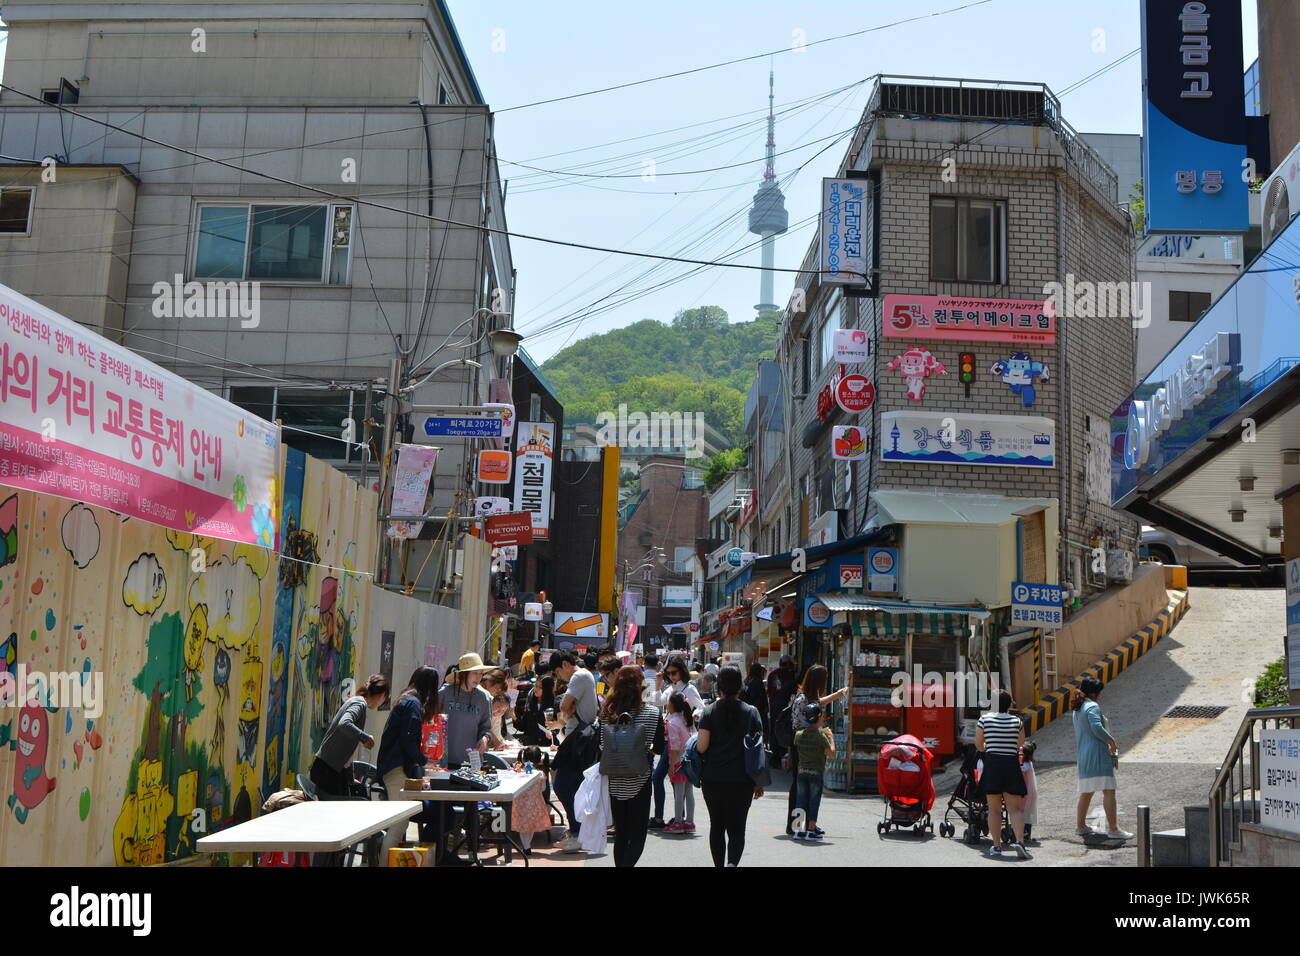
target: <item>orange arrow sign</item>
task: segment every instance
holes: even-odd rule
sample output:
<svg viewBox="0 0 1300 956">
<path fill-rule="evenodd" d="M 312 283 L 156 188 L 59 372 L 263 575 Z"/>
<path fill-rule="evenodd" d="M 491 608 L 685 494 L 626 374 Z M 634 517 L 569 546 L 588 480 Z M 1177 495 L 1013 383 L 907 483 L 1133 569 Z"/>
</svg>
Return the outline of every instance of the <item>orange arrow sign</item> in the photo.
<svg viewBox="0 0 1300 956">
<path fill-rule="evenodd" d="M 563 622 L 556 630 L 556 633 L 573 636 L 577 634 L 581 629 L 599 624 L 604 620 L 601 614 L 596 614 L 581 619 L 570 617 Z"/>
</svg>

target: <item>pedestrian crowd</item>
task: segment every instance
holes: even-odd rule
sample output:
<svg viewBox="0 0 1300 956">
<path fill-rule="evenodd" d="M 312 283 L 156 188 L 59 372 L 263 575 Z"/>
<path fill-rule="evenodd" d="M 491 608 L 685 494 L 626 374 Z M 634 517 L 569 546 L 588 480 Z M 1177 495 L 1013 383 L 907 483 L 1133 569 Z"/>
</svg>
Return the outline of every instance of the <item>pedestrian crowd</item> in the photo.
<svg viewBox="0 0 1300 956">
<path fill-rule="evenodd" d="M 546 802 L 559 801 L 567 831 L 557 848 L 564 853 L 605 852 L 611 831 L 615 866 L 634 867 L 643 854 L 649 829 L 686 837 L 696 832 L 695 790 L 699 788 L 708 818 L 708 843 L 715 867 L 735 867 L 743 858 L 749 809 L 771 784 L 771 767 L 784 766 L 790 773 L 785 832 L 795 840 L 820 841 L 827 835 L 818 822 L 828 760 L 837 752 L 828 720 L 832 705 L 848 700 L 849 687 L 828 690 L 828 669 L 816 664 L 799 673 L 788 655 L 770 674 L 759 663 L 742 670 L 717 658 L 693 664 L 684 653 L 637 656 L 602 648 L 579 656 L 565 649 L 542 655 L 535 640 L 512 675 L 467 653 L 442 678 L 434 667 L 418 667 L 394 703 L 379 742 L 365 732 L 365 713 L 391 703 L 388 679 L 374 674 L 341 706 L 325 733 L 309 777 L 324 794 L 345 795 L 352 784 L 352 756 L 358 746 L 377 750 L 373 775 L 391 799 L 399 799 L 406 780 L 421 777 L 429 757 L 421 736 L 435 717 L 446 722 L 442 728 L 446 768 L 474 765 L 514 740 L 545 774 Z M 986 798 L 992 856 L 1024 858 L 1038 811 L 1034 749 L 1006 691 L 976 725 L 977 785 Z M 1132 838 L 1118 826 L 1115 795 L 1118 746 L 1098 702 L 1102 684 L 1088 677 L 1071 699 L 1078 765 L 1077 834 L 1085 837 L 1098 835 L 1085 820 L 1093 794 L 1101 792 L 1108 839 Z M 428 802 L 416 820 L 442 833 L 456 829 L 447 803 Z M 669 790 L 673 813 L 665 817 Z M 549 830 L 549 815 L 536 826 Z"/>
</svg>

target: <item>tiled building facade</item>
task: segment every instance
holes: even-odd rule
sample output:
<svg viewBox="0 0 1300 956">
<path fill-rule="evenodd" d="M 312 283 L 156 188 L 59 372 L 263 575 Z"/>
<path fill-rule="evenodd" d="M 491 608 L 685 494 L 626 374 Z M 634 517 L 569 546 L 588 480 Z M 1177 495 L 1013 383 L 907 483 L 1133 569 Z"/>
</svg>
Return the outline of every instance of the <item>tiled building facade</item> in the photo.
<svg viewBox="0 0 1300 956">
<path fill-rule="evenodd" d="M 1118 208 L 1114 175 L 1059 119 L 1051 93 L 1037 86 L 1047 117 L 1041 124 L 996 121 L 993 117 L 938 118 L 887 115 L 878 89 L 841 167 L 840 176 L 869 170 L 879 178 L 878 282 L 875 297 L 849 298 L 805 274 L 792 298 L 778 347 L 777 364 L 785 370 L 792 408 L 789 455 L 795 480 L 793 502 L 763 502 L 761 540 L 767 542 L 779 523 L 783 529 L 769 554 L 809 544 L 810 527 L 829 509 L 842 509 L 839 538 L 854 535 L 890 517 L 878 514 L 876 492 L 897 490 L 1055 500 L 1060 508 L 1060 549 L 1054 562 L 1064 581 L 1070 574 L 1069 555 L 1082 555 L 1098 537 L 1108 550 L 1132 549 L 1138 531 L 1134 521 L 1111 510 L 1097 482 L 1101 448 L 1093 450 L 1093 492 L 1089 492 L 1090 427 L 1100 443 L 1108 442 L 1109 416 L 1132 387 L 1135 339 L 1131 315 L 1072 317 L 1069 303 L 1058 309 L 1056 342 L 1050 345 L 882 337 L 884 296 L 894 293 L 994 299 L 1044 300 L 1048 282 L 1130 283 L 1133 279 L 1132 228 L 1125 211 Z M 1056 424 L 1057 467 L 1043 468 L 881 461 L 881 413 L 893 411 L 1048 417 Z M 934 201 L 955 198 L 991 201 L 1002 224 L 998 238 L 1004 253 L 992 282 L 938 281 L 932 252 Z M 878 393 L 871 410 L 852 416 L 834 407 L 823 422 L 818 417 L 818 395 L 840 375 L 830 348 L 835 328 L 864 328 L 870 339 L 869 360 L 847 370 L 868 376 Z M 1049 370 L 1030 408 L 990 369 L 1016 351 L 1025 351 Z M 886 365 L 910 346 L 924 346 L 946 367 L 947 373 L 929 375 L 923 401 L 909 400 L 907 380 Z M 869 452 L 863 461 L 835 461 L 831 454 L 832 425 L 856 424 L 866 432 Z M 976 378 L 968 394 L 958 378 L 958 357 L 974 352 Z M 765 487 L 784 489 L 785 456 L 777 455 Z M 817 269 L 816 242 L 802 264 L 805 271 Z"/>
</svg>

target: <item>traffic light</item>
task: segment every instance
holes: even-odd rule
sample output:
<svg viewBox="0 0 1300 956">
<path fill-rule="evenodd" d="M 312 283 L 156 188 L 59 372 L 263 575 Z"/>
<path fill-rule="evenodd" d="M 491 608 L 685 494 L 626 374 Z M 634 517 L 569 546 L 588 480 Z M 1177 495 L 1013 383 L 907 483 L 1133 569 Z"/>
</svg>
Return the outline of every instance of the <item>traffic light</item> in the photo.
<svg viewBox="0 0 1300 956">
<path fill-rule="evenodd" d="M 976 380 L 975 363 L 975 357 L 974 353 L 961 353 L 959 360 L 959 381 L 964 385 L 965 391 L 965 397 L 970 398 L 970 386 Z"/>
</svg>

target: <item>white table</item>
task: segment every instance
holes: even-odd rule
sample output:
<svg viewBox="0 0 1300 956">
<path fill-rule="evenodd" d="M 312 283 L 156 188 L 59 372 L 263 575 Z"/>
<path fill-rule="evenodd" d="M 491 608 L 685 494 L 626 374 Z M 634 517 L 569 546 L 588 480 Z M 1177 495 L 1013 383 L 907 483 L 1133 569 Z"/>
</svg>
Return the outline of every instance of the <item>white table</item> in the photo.
<svg viewBox="0 0 1300 956">
<path fill-rule="evenodd" d="M 337 852 L 352 846 L 393 825 L 402 824 L 420 812 L 420 805 L 399 802 L 357 800 L 353 801 L 309 801 L 259 816 L 251 820 L 199 839 L 195 845 L 201 852 Z"/>
<path fill-rule="evenodd" d="M 496 771 L 499 779 L 498 786 L 490 790 L 457 789 L 453 790 L 418 790 L 402 789 L 399 796 L 404 800 L 474 804 L 468 815 L 470 819 L 470 859 L 477 865 L 481 865 L 478 856 L 480 837 L 476 804 L 481 801 L 504 804 L 506 816 L 506 840 L 523 855 L 526 868 L 531 854 L 509 836 L 512 828 L 512 804 L 517 797 L 531 786 L 540 786 L 543 775 L 541 771 L 534 770 L 530 773 L 518 773 L 507 770 Z"/>
<path fill-rule="evenodd" d="M 509 771 L 497 771 L 499 782 L 498 786 L 490 790 L 457 789 L 453 790 L 400 790 L 400 796 L 406 800 L 436 801 L 445 802 L 464 802 L 469 800 L 508 803 L 513 802 L 519 794 L 541 779 L 543 773 L 535 770 L 531 773 L 526 774 Z"/>
</svg>

